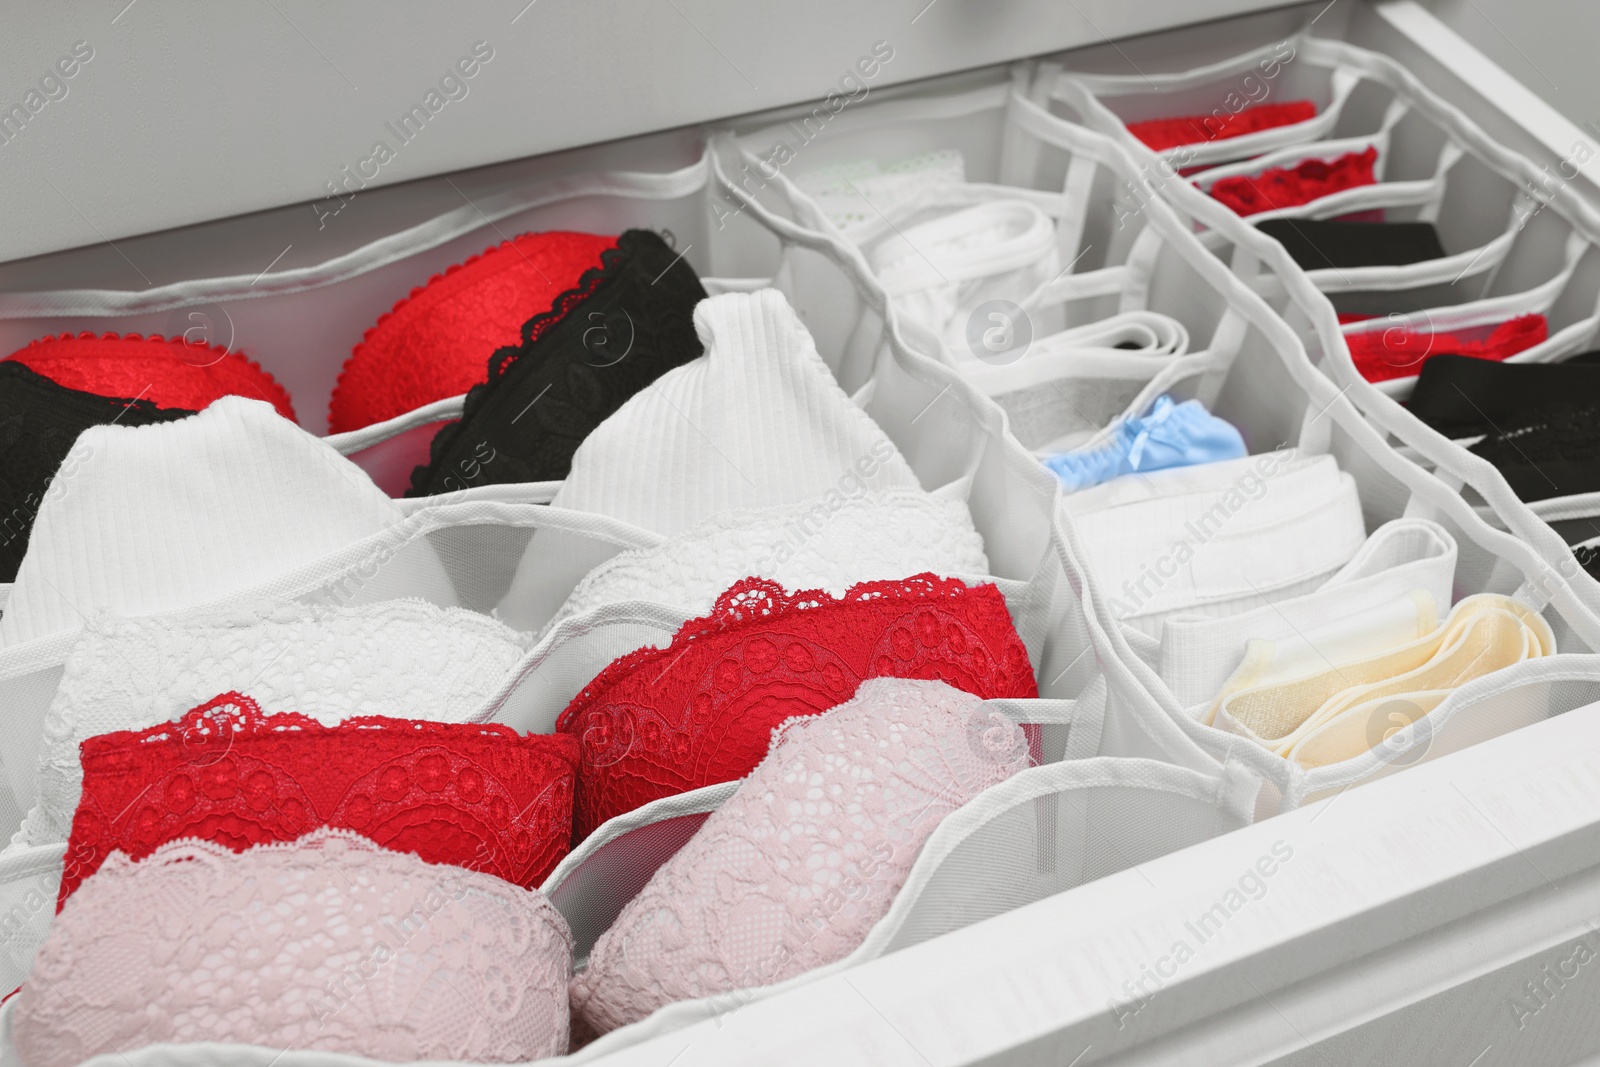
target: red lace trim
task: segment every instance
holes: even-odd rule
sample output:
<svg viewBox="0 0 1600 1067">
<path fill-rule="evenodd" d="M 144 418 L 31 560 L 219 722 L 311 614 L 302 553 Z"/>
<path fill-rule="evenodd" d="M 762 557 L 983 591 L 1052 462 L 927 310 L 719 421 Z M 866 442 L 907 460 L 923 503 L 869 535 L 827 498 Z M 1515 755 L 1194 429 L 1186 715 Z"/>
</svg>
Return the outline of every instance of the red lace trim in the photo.
<svg viewBox="0 0 1600 1067">
<path fill-rule="evenodd" d="M 1531 313 L 1494 326 L 1440 333 L 1393 328 L 1354 332 L 1345 335 L 1355 365 L 1365 379 L 1374 382 L 1415 375 L 1425 360 L 1439 354 L 1451 354 L 1500 361 L 1546 340 L 1549 328 L 1545 316 Z"/>
<path fill-rule="evenodd" d="M 175 838 L 201 838 L 241 851 L 258 843 L 290 841 L 325 826 L 352 830 L 391 850 L 415 853 L 426 861 L 485 871 L 527 888 L 538 884 L 568 851 L 578 745 L 571 737 L 524 735 L 499 724 L 456 724 L 367 716 L 328 727 L 295 712 L 265 716 L 254 701 L 231 691 L 191 710 L 178 720 L 141 731 L 103 734 L 82 743 L 83 789 L 69 837 L 59 901 L 63 901 L 116 849 L 138 860 Z"/>
<path fill-rule="evenodd" d="M 1308 159 L 1291 168 L 1272 167 L 1255 176 L 1242 175 L 1220 178 L 1211 185 L 1210 195 L 1244 216 L 1275 209 L 1299 206 L 1343 190 L 1375 184 L 1376 147 L 1370 147 L 1362 152 L 1345 154 L 1332 160 Z"/>
<path fill-rule="evenodd" d="M 329 405 L 329 433 L 345 432 L 390 419 L 432 402 L 466 393 L 489 379 L 489 359 L 498 349 L 518 344 L 525 321 L 546 314 L 586 271 L 599 266 L 603 252 L 615 248 L 616 237 L 574 232 L 556 231 L 520 235 L 455 265 L 416 288 L 369 328 L 343 367 Z"/>
<path fill-rule="evenodd" d="M 582 740 L 575 807 L 575 840 L 580 840 L 607 820 L 662 797 L 746 776 L 766 754 L 773 728 L 792 717 L 820 713 L 852 697 L 861 681 L 876 677 L 940 680 L 986 699 L 1038 695 L 1028 656 L 997 588 L 923 574 L 903 580 L 860 583 L 838 600 L 817 589 L 788 593 L 769 579 L 745 578 L 723 593 L 709 616 L 686 622 L 666 649 L 646 647 L 615 660 L 576 696 L 558 719 L 557 730 Z"/>
<path fill-rule="evenodd" d="M 243 355 L 217 345 L 136 334 L 96 333 L 85 331 L 75 335 L 68 333 L 35 340 L 9 357 L 63 387 L 106 397 L 145 399 L 160 407 L 199 411 L 225 395 L 238 395 L 271 403 L 280 414 L 293 422 L 296 418 L 288 392 L 268 372 Z"/>
<path fill-rule="evenodd" d="M 1227 115 L 1196 115 L 1153 119 L 1128 124 L 1128 131 L 1149 148 L 1158 152 L 1184 145 L 1234 138 L 1266 129 L 1295 124 L 1316 117 L 1316 105 L 1309 100 L 1255 105 Z"/>
</svg>

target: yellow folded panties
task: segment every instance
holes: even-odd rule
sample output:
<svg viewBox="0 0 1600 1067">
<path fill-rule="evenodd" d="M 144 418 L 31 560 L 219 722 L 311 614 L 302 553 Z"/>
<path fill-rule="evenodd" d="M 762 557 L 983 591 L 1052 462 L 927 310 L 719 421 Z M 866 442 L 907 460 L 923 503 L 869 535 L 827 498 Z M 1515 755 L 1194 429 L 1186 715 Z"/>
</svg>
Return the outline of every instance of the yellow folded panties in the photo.
<svg viewBox="0 0 1600 1067">
<path fill-rule="evenodd" d="M 1493 671 L 1527 660 L 1555 654 L 1555 641 L 1549 626 L 1538 613 L 1510 597 L 1481 593 L 1458 601 L 1443 624 L 1426 636 L 1393 649 L 1283 681 L 1257 682 L 1272 675 L 1270 643 L 1251 642 L 1242 665 L 1224 686 L 1215 704 L 1214 726 L 1250 737 L 1278 754 L 1313 767 L 1352 758 L 1433 709 L 1455 688 Z"/>
</svg>

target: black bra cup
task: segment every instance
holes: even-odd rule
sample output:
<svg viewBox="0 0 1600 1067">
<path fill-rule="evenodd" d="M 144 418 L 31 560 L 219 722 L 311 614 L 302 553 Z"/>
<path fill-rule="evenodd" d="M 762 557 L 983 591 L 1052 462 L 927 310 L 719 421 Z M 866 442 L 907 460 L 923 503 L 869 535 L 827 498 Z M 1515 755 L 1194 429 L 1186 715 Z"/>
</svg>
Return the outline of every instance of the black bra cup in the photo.
<svg viewBox="0 0 1600 1067">
<path fill-rule="evenodd" d="M 575 287 L 556 298 L 551 309 L 523 324 L 521 344 L 496 350 L 489 361 L 489 379 L 468 392 L 461 419 L 442 428 L 432 440 L 429 463 L 415 468 L 407 496 L 426 496 L 489 484 L 562 480 L 568 475 L 575 450 L 597 425 L 660 375 L 704 353 L 693 323 L 693 308 L 707 295 L 689 264 L 652 230 L 630 230 L 620 235 L 616 247 L 603 252 L 600 266 L 585 272 Z"/>
<path fill-rule="evenodd" d="M 1447 436 L 1455 438 L 1507 432 L 1528 427 L 1558 408 L 1600 407 L 1600 363 L 1590 353 L 1561 363 L 1508 363 L 1447 354 L 1434 355 L 1423 363 L 1407 407 L 1421 420 Z"/>
<path fill-rule="evenodd" d="M 109 424 L 134 426 L 173 421 L 195 413 L 189 410 L 161 408 L 146 400 L 115 399 L 66 388 L 15 361 L 0 361 L 0 582 L 13 582 L 27 547 L 31 527 L 52 482 L 79 435 L 91 426 Z"/>
<path fill-rule="evenodd" d="M 1308 271 L 1333 268 L 1346 269 L 1373 266 L 1400 266 L 1446 257 L 1435 226 L 1427 222 L 1359 222 L 1294 218 L 1274 218 L 1255 224 L 1260 231 L 1278 240 L 1301 268 Z"/>
</svg>

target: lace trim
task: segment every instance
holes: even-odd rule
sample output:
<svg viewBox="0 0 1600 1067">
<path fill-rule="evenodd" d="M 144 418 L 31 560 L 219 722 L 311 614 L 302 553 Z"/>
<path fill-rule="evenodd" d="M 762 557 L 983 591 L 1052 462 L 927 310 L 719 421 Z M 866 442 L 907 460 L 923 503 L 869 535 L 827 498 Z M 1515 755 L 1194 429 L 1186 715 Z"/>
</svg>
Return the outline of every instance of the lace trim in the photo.
<svg viewBox="0 0 1600 1067">
<path fill-rule="evenodd" d="M 555 298 L 549 311 L 535 315 L 522 325 L 522 344 L 499 349 L 490 356 L 487 381 L 470 389 L 465 397 L 461 419 L 444 425 L 432 439 L 428 463 L 414 468 L 407 496 L 422 496 L 443 490 L 433 485 L 434 478 L 449 474 L 449 459 L 461 449 L 469 428 L 486 419 L 504 381 L 529 358 L 537 357 L 542 364 L 567 354 L 536 346 L 547 333 L 600 291 L 604 284 L 623 281 L 635 266 L 648 267 L 665 252 L 670 258 L 655 281 L 668 283 L 659 295 L 670 301 L 675 287 L 684 287 L 692 280 L 694 292 L 682 311 L 687 322 L 695 303 L 706 295 L 680 255 L 675 257 L 662 239 L 652 231 L 630 229 L 619 236 L 614 247 L 602 250 L 600 266 L 586 270 L 573 287 Z M 641 388 L 665 370 L 687 360 L 676 360 L 648 375 L 637 386 Z M 519 475 L 489 479 L 495 482 L 551 479 L 539 477 L 523 477 Z M 700 354 L 697 336 L 690 359 Z M 694 336 L 691 321 L 688 332 Z"/>
<path fill-rule="evenodd" d="M 1439 333 L 1396 328 L 1353 332 L 1345 335 L 1352 359 L 1363 377 L 1374 382 L 1415 375 L 1419 366 L 1434 355 L 1451 354 L 1499 362 L 1547 339 L 1548 331 L 1547 318 L 1541 314 L 1530 314 L 1505 321 L 1484 332 L 1487 328 Z"/>
<path fill-rule="evenodd" d="M 148 383 L 141 372 L 139 386 L 153 403 L 168 409 L 198 410 L 231 393 L 269 402 L 286 419 L 297 421 L 289 394 L 271 373 L 243 354 L 215 344 L 192 344 L 186 340 L 151 334 L 81 331 L 76 334 L 68 332 L 36 339 L 6 359 L 15 361 L 63 387 L 102 396 L 124 396 L 134 384 L 130 375 L 95 375 L 91 364 L 122 359 L 97 349 L 103 344 L 148 346 L 148 359 L 174 362 L 173 375 L 150 375 L 157 380 Z M 60 369 L 35 366 L 40 362 L 50 364 L 67 363 L 74 381 L 61 382 L 57 377 Z M 168 396 L 164 385 L 180 387 L 192 395 L 178 397 Z M 210 358 L 197 364 L 192 358 L 203 352 Z M 190 379 L 179 383 L 173 377 Z"/>
<path fill-rule="evenodd" d="M 1300 206 L 1340 191 L 1375 184 L 1376 147 L 1370 147 L 1363 152 L 1347 153 L 1332 160 L 1307 159 L 1291 168 L 1271 167 L 1254 176 L 1242 175 L 1220 178 L 1211 185 L 1210 195 L 1243 217 L 1270 210 Z"/>
<path fill-rule="evenodd" d="M 165 842 L 190 835 L 235 848 L 292 839 L 320 825 L 353 829 L 396 851 L 414 852 L 426 861 L 482 870 L 523 886 L 537 885 L 567 851 L 577 743 L 568 737 L 523 735 L 501 724 L 457 724 L 362 715 L 330 727 L 299 713 L 264 715 L 251 698 L 227 692 L 186 713 L 173 723 L 91 737 L 82 746 L 83 796 L 73 819 L 59 899 L 62 903 L 115 850 L 140 859 Z"/>
<path fill-rule="evenodd" d="M 1600 458 L 1600 409 L 1592 405 L 1559 406 L 1542 414 L 1537 420 L 1518 427 L 1490 434 L 1472 446 L 1470 450 L 1500 466 L 1508 464 L 1536 464 L 1542 461 L 1593 461 Z"/>
<path fill-rule="evenodd" d="M 617 659 L 577 695 L 559 717 L 556 730 L 582 739 L 581 768 L 575 805 L 575 840 L 580 840 L 608 819 L 661 797 L 745 776 L 765 754 L 772 729 L 791 717 L 818 713 L 849 699 L 863 680 L 877 676 L 940 680 L 985 699 L 1036 696 L 1037 688 L 1027 655 L 997 588 L 922 574 L 907 579 L 859 583 L 838 599 L 816 589 L 788 593 L 772 580 L 746 577 L 722 594 L 710 615 L 684 623 L 667 648 L 644 647 Z"/>
<path fill-rule="evenodd" d="M 390 1061 L 524 1062 L 566 1052 L 572 939 L 566 922 L 545 897 L 488 875 L 428 864 L 345 830 L 321 829 L 292 841 L 260 845 L 241 854 L 216 843 L 190 839 L 167 843 L 139 862 L 115 853 L 58 917 L 14 1008 L 12 1035 L 21 1057 L 32 1067 L 71 1067 L 90 1057 L 151 1044 L 240 1043 L 341 1052 Z"/>
<path fill-rule="evenodd" d="M 1126 124 L 1128 131 L 1149 148 L 1157 152 L 1190 144 L 1230 139 L 1267 129 L 1304 122 L 1316 116 L 1318 110 L 1313 102 L 1304 100 L 1250 106 L 1230 115 L 1196 115 L 1153 119 Z"/>
</svg>

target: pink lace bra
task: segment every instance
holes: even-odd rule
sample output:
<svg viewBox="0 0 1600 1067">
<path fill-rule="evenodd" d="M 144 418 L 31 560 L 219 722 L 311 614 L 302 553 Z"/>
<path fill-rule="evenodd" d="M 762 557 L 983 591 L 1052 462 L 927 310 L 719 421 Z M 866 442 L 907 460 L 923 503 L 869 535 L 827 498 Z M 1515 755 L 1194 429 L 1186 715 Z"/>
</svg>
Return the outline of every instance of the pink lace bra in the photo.
<svg viewBox="0 0 1600 1067">
<path fill-rule="evenodd" d="M 735 792 L 656 873 L 595 944 L 586 968 L 571 984 L 574 1018 L 601 1033 L 643 1019 L 665 1004 L 772 984 L 848 956 L 888 912 L 928 837 L 947 815 L 1029 764 L 1023 729 L 973 696 L 937 682 L 877 678 L 863 683 L 854 698 L 826 713 L 783 724 L 768 753 Z"/>
<path fill-rule="evenodd" d="M 266 842 L 286 842 L 324 825 L 352 830 L 391 850 L 416 853 L 423 860 L 487 872 L 519 886 L 536 886 L 568 851 L 577 743 L 559 735 L 524 735 L 498 724 L 456 724 L 367 716 L 352 718 L 330 727 L 298 713 L 264 715 L 250 698 L 228 692 L 177 719 L 140 731 L 103 734 L 82 743 L 83 792 L 71 826 L 59 898 L 60 904 L 116 850 L 138 859 L 177 838 L 197 838 L 238 850 Z"/>
<path fill-rule="evenodd" d="M 615 660 L 575 697 L 558 720 L 557 730 L 582 741 L 574 815 L 575 840 L 580 840 L 607 820 L 658 798 L 745 776 L 766 755 L 773 729 L 790 718 L 825 711 L 850 698 L 864 679 L 878 677 L 937 679 L 986 699 L 1038 695 L 1028 656 L 997 588 L 923 574 L 908 579 L 859 583 L 838 600 L 816 589 L 791 594 L 766 579 L 744 578 L 721 595 L 709 616 L 687 622 L 666 649 L 646 647 Z"/>
<path fill-rule="evenodd" d="M 519 1062 L 566 1052 L 569 1028 L 567 990 L 573 941 L 566 922 L 544 896 L 484 873 L 428 863 L 413 855 L 391 851 L 345 830 L 322 829 L 291 842 L 256 846 L 236 854 L 223 844 L 192 840 L 170 841 L 139 862 L 114 852 L 61 910 L 14 1007 L 11 1038 L 27 1067 L 71 1067 L 92 1056 L 158 1043 L 214 1042 L 332 1051 L 396 1061 L 421 1059 Z"/>
</svg>

